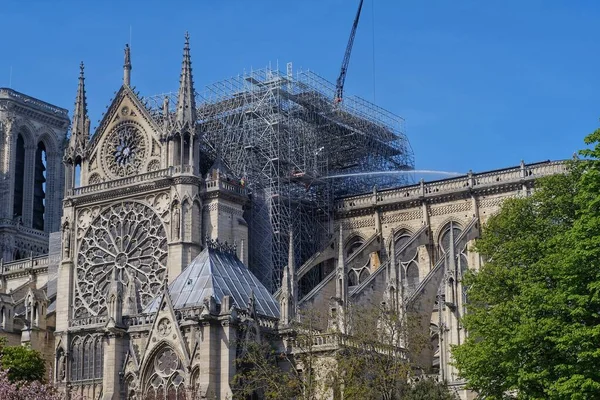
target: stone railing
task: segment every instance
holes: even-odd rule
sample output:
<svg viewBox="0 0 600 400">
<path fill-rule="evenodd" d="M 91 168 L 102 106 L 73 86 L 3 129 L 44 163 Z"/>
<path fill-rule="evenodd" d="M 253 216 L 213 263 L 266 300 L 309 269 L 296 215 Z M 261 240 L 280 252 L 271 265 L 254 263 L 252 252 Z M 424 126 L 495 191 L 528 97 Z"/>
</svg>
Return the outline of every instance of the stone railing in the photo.
<svg viewBox="0 0 600 400">
<path fill-rule="evenodd" d="M 303 339 L 297 339 L 293 345 L 295 351 L 300 352 L 334 350 L 340 347 L 349 347 L 362 349 L 396 357 L 406 358 L 406 353 L 405 349 L 397 346 L 388 345 L 374 341 L 370 342 L 361 341 L 349 335 L 345 335 L 335 332 L 321 333 L 313 334 L 307 333 L 306 336 L 302 335 Z"/>
<path fill-rule="evenodd" d="M 70 322 L 70 326 L 73 327 L 77 327 L 93 325 L 104 325 L 108 322 L 108 318 L 105 314 L 100 316 L 94 316 L 72 319 Z"/>
<path fill-rule="evenodd" d="M 0 259 L 0 273 L 4 274 L 8 274 L 29 269 L 43 268 L 53 263 L 60 262 L 60 257 L 51 257 L 47 255 L 40 256 L 3 263 Z"/>
<path fill-rule="evenodd" d="M 218 191 L 227 191 L 235 193 L 243 196 L 247 196 L 247 188 L 235 182 L 223 180 L 223 179 L 218 178 L 215 180 L 206 180 L 206 188 L 207 192 Z"/>
<path fill-rule="evenodd" d="M 124 317 L 124 319 L 125 325 L 129 327 L 140 326 L 148 325 L 153 323 L 155 319 L 156 315 L 155 313 L 150 313 L 152 314 L 142 314 L 134 316 Z"/>
<path fill-rule="evenodd" d="M 46 241 L 48 240 L 49 234 L 46 232 L 27 227 L 20 222 L 16 220 L 6 219 L 0 219 L 0 227 L 3 228 L 9 227 L 17 229 L 20 232 L 30 235 L 38 237 Z"/>
<path fill-rule="evenodd" d="M 77 196 L 94 192 L 104 190 L 122 187 L 162 178 L 171 176 L 174 172 L 174 166 L 169 168 L 150 172 L 138 175 L 135 175 L 111 181 L 103 182 L 73 189 L 68 191 L 68 196 Z"/>
<path fill-rule="evenodd" d="M 12 99 L 26 105 L 31 106 L 45 112 L 60 115 L 61 117 L 68 118 L 68 110 L 54 106 L 50 104 L 31 97 L 7 88 L 0 88 L 0 98 L 5 98 Z"/>
<path fill-rule="evenodd" d="M 390 189 L 362 195 L 345 197 L 336 201 L 335 208 L 336 212 L 345 212 L 373 206 L 377 204 L 381 205 L 424 198 L 433 197 L 460 191 L 485 188 L 490 186 L 524 182 L 534 180 L 541 177 L 565 173 L 567 169 L 567 163 L 563 161 L 551 161 L 534 164 L 522 164 L 516 167 L 476 174 L 469 173 L 463 176 L 425 183 L 423 181 L 418 184 L 394 189 Z"/>
</svg>

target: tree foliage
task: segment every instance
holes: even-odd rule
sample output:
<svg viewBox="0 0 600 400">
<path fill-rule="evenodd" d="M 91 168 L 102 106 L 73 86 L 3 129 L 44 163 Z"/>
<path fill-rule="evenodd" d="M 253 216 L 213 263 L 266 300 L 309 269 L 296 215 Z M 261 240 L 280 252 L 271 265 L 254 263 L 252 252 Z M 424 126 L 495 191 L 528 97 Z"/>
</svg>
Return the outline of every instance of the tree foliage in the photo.
<svg viewBox="0 0 600 400">
<path fill-rule="evenodd" d="M 468 311 L 463 321 L 469 335 L 465 343 L 454 349 L 453 354 L 462 376 L 486 399 L 518 398 L 523 399 L 597 399 L 600 391 L 600 203 L 600 129 L 585 139 L 588 148 L 579 152 L 583 158 L 570 163 L 568 174 L 539 179 L 533 196 L 507 200 L 498 214 L 490 218 L 475 248 L 486 261 L 480 271 L 471 273 L 465 278 L 469 299 Z"/>
<path fill-rule="evenodd" d="M 331 397 L 349 400 L 385 400 L 408 399 L 450 400 L 455 398 L 444 384 L 425 379 L 415 384 L 410 383 L 414 369 L 408 357 L 405 344 L 410 342 L 413 347 L 425 343 L 412 337 L 405 317 L 380 306 L 354 306 L 348 313 L 351 329 L 346 336 L 334 330 L 323 330 L 316 328 L 328 325 L 327 319 L 315 312 L 302 313 L 301 324 L 295 324 L 293 331 L 293 355 L 281 349 L 277 350 L 266 344 L 246 344 L 245 354 L 238 362 L 238 371 L 233 382 L 235 399 L 246 399 L 253 394 L 266 399 L 281 399 L 314 400 Z"/>
<path fill-rule="evenodd" d="M 4 343 L 0 343 L 0 367 L 8 372 L 8 377 L 11 382 L 18 382 L 25 381 L 29 382 L 36 381 L 40 382 L 44 381 L 46 369 L 45 362 L 41 354 L 35 350 L 25 346 L 3 346 Z"/>
</svg>

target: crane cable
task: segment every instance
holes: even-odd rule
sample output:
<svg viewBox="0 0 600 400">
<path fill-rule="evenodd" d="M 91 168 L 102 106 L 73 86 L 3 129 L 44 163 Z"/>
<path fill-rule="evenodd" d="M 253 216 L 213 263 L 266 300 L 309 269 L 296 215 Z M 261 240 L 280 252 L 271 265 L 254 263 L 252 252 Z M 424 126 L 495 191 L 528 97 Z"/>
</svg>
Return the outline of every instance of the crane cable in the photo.
<svg viewBox="0 0 600 400">
<path fill-rule="evenodd" d="M 373 86 L 373 103 L 376 103 L 376 80 L 375 47 L 375 11 L 374 6 L 375 0 L 372 0 L 372 64 Z"/>
</svg>

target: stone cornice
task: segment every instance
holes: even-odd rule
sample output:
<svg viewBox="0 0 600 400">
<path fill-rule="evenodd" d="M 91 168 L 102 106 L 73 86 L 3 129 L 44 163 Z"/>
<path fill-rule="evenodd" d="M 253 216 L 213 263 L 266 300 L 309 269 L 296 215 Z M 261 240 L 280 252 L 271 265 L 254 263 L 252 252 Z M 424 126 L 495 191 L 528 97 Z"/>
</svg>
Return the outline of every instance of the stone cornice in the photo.
<svg viewBox="0 0 600 400">
<path fill-rule="evenodd" d="M 0 110 L 9 110 L 36 120 L 59 129 L 67 129 L 70 123 L 70 121 L 67 110 L 50 104 L 7 88 L 0 88 Z"/>
<path fill-rule="evenodd" d="M 370 214 L 376 209 L 388 211 L 397 210 L 415 207 L 425 203 L 434 204 L 466 199 L 472 196 L 479 196 L 497 194 L 518 191 L 525 187 L 531 188 L 535 180 L 542 177 L 566 172 L 568 164 L 564 161 L 547 162 L 532 164 L 522 164 L 521 166 L 477 174 L 469 174 L 464 176 L 397 188 L 361 195 L 344 197 L 335 201 L 335 210 L 336 218 L 346 218 Z"/>
</svg>

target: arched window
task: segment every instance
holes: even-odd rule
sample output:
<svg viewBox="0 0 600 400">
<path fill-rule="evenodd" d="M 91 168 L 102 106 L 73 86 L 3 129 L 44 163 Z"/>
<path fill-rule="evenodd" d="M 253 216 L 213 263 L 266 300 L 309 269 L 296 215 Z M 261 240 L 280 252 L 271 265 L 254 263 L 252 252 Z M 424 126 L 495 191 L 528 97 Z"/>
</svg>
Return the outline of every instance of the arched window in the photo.
<svg viewBox="0 0 600 400">
<path fill-rule="evenodd" d="M 82 339 L 78 337 L 73 340 L 72 344 L 71 353 L 71 380 L 76 381 L 82 379 L 81 374 L 81 368 L 82 362 L 81 364 L 82 350 Z"/>
<path fill-rule="evenodd" d="M 98 335 L 84 337 L 77 336 L 73 339 L 71 349 L 72 358 L 71 359 L 71 380 L 75 381 L 95 379 L 101 379 L 103 376 L 103 347 L 102 336 Z"/>
<path fill-rule="evenodd" d="M 34 191 L 33 218 L 33 228 L 39 230 L 44 230 L 45 199 L 46 197 L 46 175 L 47 155 L 46 148 L 43 142 L 39 142 L 35 154 L 35 168 Z"/>
<path fill-rule="evenodd" d="M 364 244 L 364 240 L 359 236 L 355 236 L 347 243 L 346 248 L 346 257 L 348 258 L 357 250 Z"/>
<path fill-rule="evenodd" d="M 414 263 L 409 263 L 406 268 L 406 279 L 405 279 L 407 294 L 411 293 L 415 290 L 419 283 L 419 273 L 418 266 Z"/>
<path fill-rule="evenodd" d="M 13 217 L 21 217 L 23 214 L 24 186 L 25 164 L 25 145 L 23 136 L 19 133 L 16 143 L 16 150 L 15 154 L 16 156 L 14 180 L 13 203 Z"/>
<path fill-rule="evenodd" d="M 77 188 L 81 186 L 81 161 L 79 160 L 75 162 L 74 169 L 74 177 L 73 188 Z"/>
<path fill-rule="evenodd" d="M 457 223 L 452 221 L 446 225 L 441 232 L 438 243 L 438 254 L 440 257 L 447 252 L 450 246 L 450 242 L 451 230 L 454 240 L 455 240 L 459 237 L 462 231 L 461 226 Z"/>
<path fill-rule="evenodd" d="M 151 399 L 163 399 L 176 400 L 185 399 L 185 395 L 184 374 L 180 360 L 174 350 L 169 347 L 165 347 L 159 351 L 155 357 L 145 386 L 146 398 Z"/>
<path fill-rule="evenodd" d="M 412 237 L 408 231 L 399 231 L 394 237 L 394 249 L 396 253 L 396 262 L 400 264 L 400 269 L 402 273 L 402 281 L 405 291 L 405 295 L 410 295 L 415 290 L 419 283 L 420 278 L 419 274 L 418 257 L 418 248 L 414 245 L 408 245 Z"/>
</svg>

